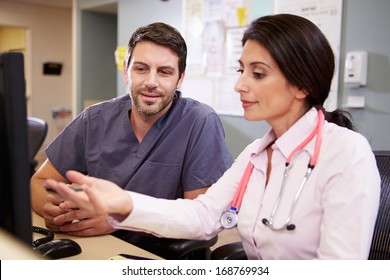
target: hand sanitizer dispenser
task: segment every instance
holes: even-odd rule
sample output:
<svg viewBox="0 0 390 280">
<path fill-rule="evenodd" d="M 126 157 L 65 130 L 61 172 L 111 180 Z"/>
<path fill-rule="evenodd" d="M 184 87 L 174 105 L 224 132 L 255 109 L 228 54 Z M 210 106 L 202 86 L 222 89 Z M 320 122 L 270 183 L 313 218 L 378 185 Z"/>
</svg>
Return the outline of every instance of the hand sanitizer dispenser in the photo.
<svg viewBox="0 0 390 280">
<path fill-rule="evenodd" d="M 367 52 L 363 51 L 355 51 L 353 52 L 348 52 L 346 58 L 345 66 L 344 81 L 345 85 L 349 87 L 354 87 L 367 86 Z"/>
</svg>

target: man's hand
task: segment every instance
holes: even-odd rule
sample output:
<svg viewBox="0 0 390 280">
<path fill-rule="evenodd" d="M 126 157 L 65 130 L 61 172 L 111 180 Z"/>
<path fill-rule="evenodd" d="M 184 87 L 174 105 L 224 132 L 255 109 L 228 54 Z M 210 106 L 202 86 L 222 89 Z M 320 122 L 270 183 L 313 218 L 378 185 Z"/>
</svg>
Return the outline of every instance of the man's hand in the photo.
<svg viewBox="0 0 390 280">
<path fill-rule="evenodd" d="M 55 232 L 63 232 L 70 235 L 77 236 L 93 236 L 107 234 L 111 233 L 115 231 L 109 223 L 105 215 L 100 216 L 96 215 L 94 216 L 85 211 L 77 209 L 77 206 L 69 201 L 64 201 L 58 198 L 55 195 L 49 194 L 44 209 L 44 217 L 47 228 Z"/>
<path fill-rule="evenodd" d="M 127 192 L 115 184 L 109 181 L 87 176 L 75 171 L 67 171 L 67 179 L 72 182 L 78 185 L 77 189 L 62 182 L 51 179 L 47 179 L 44 184 L 45 189 L 49 192 L 53 192 L 57 198 L 70 201 L 80 209 L 84 210 L 92 215 L 121 214 L 119 215 L 128 216 L 132 210 L 133 204 L 131 199 Z"/>
<path fill-rule="evenodd" d="M 46 199 L 46 201 L 43 207 L 43 217 L 47 228 L 52 231 L 57 232 L 61 231 L 60 230 L 60 226 L 61 226 L 68 223 L 68 224 L 72 222 L 72 220 L 67 220 L 63 219 L 58 221 L 54 221 L 56 217 L 65 213 L 66 213 L 67 209 L 62 209 L 59 205 L 64 201 L 53 195 L 49 194 Z"/>
<path fill-rule="evenodd" d="M 54 218 L 55 224 L 62 224 L 59 228 L 61 232 L 64 232 L 70 235 L 77 236 L 84 236 L 82 237 L 109 234 L 115 231 L 115 230 L 109 223 L 106 215 L 92 215 L 83 210 L 75 209 L 69 211 Z M 73 221 L 70 223 L 67 221 Z"/>
</svg>

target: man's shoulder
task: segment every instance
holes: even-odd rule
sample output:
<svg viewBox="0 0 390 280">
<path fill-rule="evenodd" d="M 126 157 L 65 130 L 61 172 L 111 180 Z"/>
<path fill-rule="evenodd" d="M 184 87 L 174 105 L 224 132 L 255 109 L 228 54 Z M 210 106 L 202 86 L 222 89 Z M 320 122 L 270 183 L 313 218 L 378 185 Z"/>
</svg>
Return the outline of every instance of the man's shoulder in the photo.
<svg viewBox="0 0 390 280">
<path fill-rule="evenodd" d="M 89 114 L 94 114 L 103 111 L 107 114 L 111 109 L 116 111 L 120 111 L 122 107 L 128 109 L 130 108 L 131 102 L 130 98 L 128 94 L 124 94 L 124 95 L 119 96 L 111 99 L 102 101 L 98 103 L 92 105 L 86 108 L 85 111 L 89 112 Z"/>
<path fill-rule="evenodd" d="M 182 107 L 180 108 L 187 114 L 191 114 L 199 116 L 203 116 L 211 114 L 216 114 L 215 110 L 209 105 L 188 97 L 181 97 L 178 101 L 178 107 Z"/>
</svg>

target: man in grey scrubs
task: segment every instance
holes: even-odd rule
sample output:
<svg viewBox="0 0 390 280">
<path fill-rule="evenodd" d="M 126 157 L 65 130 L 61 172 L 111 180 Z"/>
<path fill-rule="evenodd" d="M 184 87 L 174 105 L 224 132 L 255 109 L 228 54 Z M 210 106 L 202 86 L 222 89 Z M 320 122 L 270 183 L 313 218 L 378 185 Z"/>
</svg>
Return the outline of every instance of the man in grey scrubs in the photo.
<svg viewBox="0 0 390 280">
<path fill-rule="evenodd" d="M 126 189 L 156 197 L 169 199 L 184 198 L 192 199 L 203 193 L 229 168 L 233 161 L 224 138 L 224 131 L 219 117 L 211 107 L 188 98 L 183 98 L 178 89 L 182 83 L 185 73 L 187 50 L 185 41 L 178 31 L 170 26 L 162 23 L 154 23 L 136 30 L 130 39 L 124 64 L 124 78 L 129 90 L 128 94 L 91 106 L 79 114 L 46 149 L 47 160 L 31 179 L 32 207 L 37 213 L 44 217 L 47 227 L 55 232 L 60 231 L 76 236 L 90 236 L 113 233 L 114 229 L 110 225 L 105 216 L 92 216 L 78 209 L 61 208 L 60 203 L 42 187 L 44 180 L 50 178 L 69 183 L 66 177 L 66 171 L 72 169 L 97 177 L 109 180 Z"/>
</svg>

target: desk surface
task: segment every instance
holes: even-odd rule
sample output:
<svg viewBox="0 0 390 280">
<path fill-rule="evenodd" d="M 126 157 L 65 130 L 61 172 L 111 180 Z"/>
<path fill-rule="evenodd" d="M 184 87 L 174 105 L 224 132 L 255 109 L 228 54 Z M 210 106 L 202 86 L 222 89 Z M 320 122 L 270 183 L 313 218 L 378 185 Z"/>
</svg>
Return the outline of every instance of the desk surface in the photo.
<svg viewBox="0 0 390 280">
<path fill-rule="evenodd" d="M 135 246 L 111 235 L 107 235 L 88 237 L 78 237 L 70 236 L 65 234 L 55 233 L 55 239 L 66 238 L 71 239 L 75 241 L 81 246 L 82 250 L 81 254 L 67 258 L 65 259 L 74 260 L 107 260 L 122 253 L 132 255 L 148 258 L 155 259 L 161 259 L 161 257 L 155 255 L 149 252 Z M 33 225 L 36 226 L 45 228 L 45 224 L 43 218 L 37 214 L 33 211 L 32 217 Z"/>
</svg>

